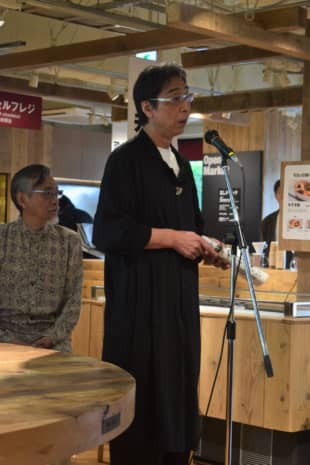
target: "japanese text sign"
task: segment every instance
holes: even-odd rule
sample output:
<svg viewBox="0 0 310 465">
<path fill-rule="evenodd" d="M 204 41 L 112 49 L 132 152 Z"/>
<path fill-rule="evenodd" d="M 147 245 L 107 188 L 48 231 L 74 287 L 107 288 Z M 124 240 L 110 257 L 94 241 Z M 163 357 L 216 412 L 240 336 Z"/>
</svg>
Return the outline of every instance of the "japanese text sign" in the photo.
<svg viewBox="0 0 310 465">
<path fill-rule="evenodd" d="M 19 128 L 40 129 L 41 125 L 41 117 L 42 99 L 39 97 L 29 96 L 4 92 L 0 92 L 0 126 L 5 126 Z"/>
</svg>

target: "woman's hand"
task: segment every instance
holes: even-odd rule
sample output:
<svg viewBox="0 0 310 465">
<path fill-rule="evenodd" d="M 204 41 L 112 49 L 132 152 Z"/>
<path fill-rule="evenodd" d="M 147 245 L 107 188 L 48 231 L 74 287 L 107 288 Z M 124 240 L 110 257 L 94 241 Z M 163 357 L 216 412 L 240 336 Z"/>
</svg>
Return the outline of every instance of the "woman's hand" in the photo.
<svg viewBox="0 0 310 465">
<path fill-rule="evenodd" d="M 194 260 L 201 256 L 203 252 L 201 237 L 197 234 L 193 232 L 189 231 L 175 231 L 173 247 L 177 252 L 186 258 Z"/>
<path fill-rule="evenodd" d="M 215 238 L 210 238 L 206 236 L 202 236 L 204 247 L 204 251 L 203 255 L 204 261 L 208 264 L 224 269 L 228 269 L 230 266 L 230 262 L 229 258 L 225 258 L 225 256 L 223 256 L 224 244 L 220 241 Z M 213 249 L 213 254 L 211 253 L 210 249 Z M 215 252 L 215 257 L 214 255 Z"/>
</svg>

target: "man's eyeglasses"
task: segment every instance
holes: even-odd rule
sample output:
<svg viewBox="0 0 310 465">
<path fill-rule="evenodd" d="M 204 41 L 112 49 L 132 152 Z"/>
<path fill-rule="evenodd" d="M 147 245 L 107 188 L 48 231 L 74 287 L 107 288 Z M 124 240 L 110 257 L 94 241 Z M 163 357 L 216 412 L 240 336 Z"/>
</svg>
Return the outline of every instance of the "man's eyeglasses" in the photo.
<svg viewBox="0 0 310 465">
<path fill-rule="evenodd" d="M 150 101 L 165 102 L 167 102 L 172 103 L 176 105 L 178 105 L 184 102 L 191 103 L 193 102 L 194 98 L 194 94 L 190 93 L 185 93 L 185 94 L 173 96 L 171 97 L 160 97 L 147 99 Z"/>
<path fill-rule="evenodd" d="M 36 189 L 31 191 L 33 192 L 31 193 L 40 193 L 44 195 L 47 199 L 51 199 L 56 197 L 58 199 L 62 198 L 63 192 L 62 190 L 46 190 Z"/>
</svg>

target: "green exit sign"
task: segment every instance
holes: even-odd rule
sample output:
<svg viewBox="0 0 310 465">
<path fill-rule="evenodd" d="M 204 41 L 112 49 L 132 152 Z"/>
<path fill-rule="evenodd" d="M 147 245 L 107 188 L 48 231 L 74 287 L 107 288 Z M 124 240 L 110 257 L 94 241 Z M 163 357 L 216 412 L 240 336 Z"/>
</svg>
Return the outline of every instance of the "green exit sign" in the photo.
<svg viewBox="0 0 310 465">
<path fill-rule="evenodd" d="M 157 60 L 157 51 L 148 51 L 144 52 L 136 53 L 136 57 L 141 59 L 155 61 Z"/>
</svg>

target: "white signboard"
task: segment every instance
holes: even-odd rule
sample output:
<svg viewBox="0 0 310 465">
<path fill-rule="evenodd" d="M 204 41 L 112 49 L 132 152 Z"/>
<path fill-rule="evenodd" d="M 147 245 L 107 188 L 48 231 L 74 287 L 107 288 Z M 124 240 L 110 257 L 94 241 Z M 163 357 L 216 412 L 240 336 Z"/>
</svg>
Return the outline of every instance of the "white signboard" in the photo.
<svg viewBox="0 0 310 465">
<path fill-rule="evenodd" d="M 284 184 L 282 204 L 282 235 L 283 239 L 296 240 L 310 240 L 310 164 L 291 164 L 284 167 Z"/>
</svg>

